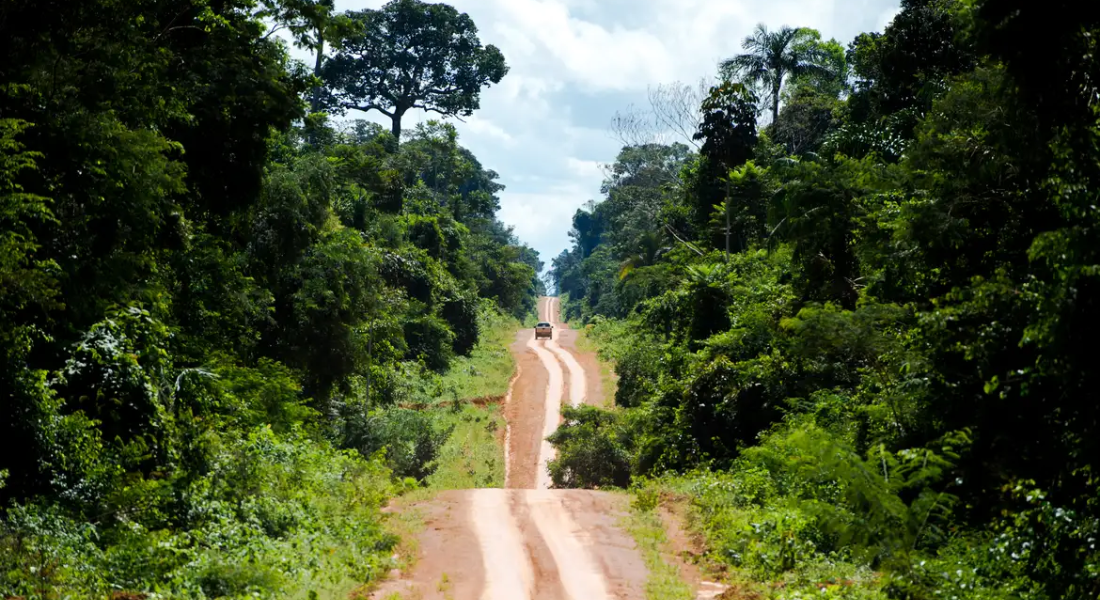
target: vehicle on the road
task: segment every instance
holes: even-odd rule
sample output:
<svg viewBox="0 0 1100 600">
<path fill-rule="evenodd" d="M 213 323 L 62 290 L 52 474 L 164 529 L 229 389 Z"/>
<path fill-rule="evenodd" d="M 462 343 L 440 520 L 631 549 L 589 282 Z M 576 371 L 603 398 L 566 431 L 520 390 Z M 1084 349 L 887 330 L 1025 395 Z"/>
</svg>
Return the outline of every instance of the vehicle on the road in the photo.
<svg viewBox="0 0 1100 600">
<path fill-rule="evenodd" d="M 535 340 L 543 337 L 547 338 L 552 339 L 552 331 L 553 327 L 550 323 L 546 322 L 538 322 L 535 327 Z"/>
</svg>

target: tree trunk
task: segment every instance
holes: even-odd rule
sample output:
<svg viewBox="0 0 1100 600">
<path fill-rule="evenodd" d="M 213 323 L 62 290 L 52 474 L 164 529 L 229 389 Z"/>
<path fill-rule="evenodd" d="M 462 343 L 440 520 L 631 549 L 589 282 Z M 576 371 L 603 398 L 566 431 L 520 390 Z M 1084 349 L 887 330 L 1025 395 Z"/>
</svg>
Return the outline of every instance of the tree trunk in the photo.
<svg viewBox="0 0 1100 600">
<path fill-rule="evenodd" d="M 772 122 L 773 126 L 777 122 L 778 118 L 780 95 L 780 88 L 781 82 L 773 85 L 772 96 L 772 112 L 773 118 Z"/>
<path fill-rule="evenodd" d="M 730 237 L 731 233 L 730 216 L 730 184 L 727 179 L 726 186 L 725 211 L 725 242 L 726 262 L 728 263 L 730 259 Z"/>
<path fill-rule="evenodd" d="M 402 131 L 402 126 L 401 121 L 405 110 L 399 110 L 395 108 L 394 112 L 391 118 L 392 125 L 391 128 L 391 132 L 397 144 L 400 144 L 400 139 Z"/>
<path fill-rule="evenodd" d="M 322 33 L 319 29 L 317 32 L 318 41 L 317 54 L 315 62 L 315 66 L 313 74 L 319 78 L 320 72 L 323 62 L 323 57 L 325 45 L 325 41 Z M 320 108 L 321 87 L 319 84 L 313 91 L 311 98 L 311 112 L 319 112 Z"/>
</svg>

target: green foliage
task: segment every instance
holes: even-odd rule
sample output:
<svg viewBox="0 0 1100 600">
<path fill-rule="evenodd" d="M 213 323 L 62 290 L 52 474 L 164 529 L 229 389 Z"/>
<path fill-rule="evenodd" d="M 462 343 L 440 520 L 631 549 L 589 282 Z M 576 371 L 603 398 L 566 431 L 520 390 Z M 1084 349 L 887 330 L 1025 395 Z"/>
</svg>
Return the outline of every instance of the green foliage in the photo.
<svg viewBox="0 0 1100 600">
<path fill-rule="evenodd" d="M 34 234 L 34 226 L 57 223 L 45 197 L 27 193 L 16 180 L 20 173 L 35 169 L 40 153 L 26 151 L 16 138 L 30 126 L 27 122 L 3 118 L 0 122 L 0 285 L 6 290 L 0 303 L 0 315 L 7 321 L 9 312 L 21 310 L 29 304 L 50 306 L 52 297 L 56 294 L 56 263 L 48 260 L 35 260 L 34 255 L 40 246 Z"/>
<path fill-rule="evenodd" d="M 721 85 L 712 87 L 709 95 L 701 104 L 702 120 L 694 139 L 704 141 L 699 153 L 710 162 L 728 169 L 732 169 L 739 166 L 748 159 L 752 147 L 756 141 L 756 99 L 751 90 L 742 84 L 725 81 Z"/>
<path fill-rule="evenodd" d="M 567 297 L 565 312 L 591 329 L 619 374 L 616 411 L 559 439 L 562 448 L 606 447 L 614 439 L 634 482 L 651 475 L 691 497 L 714 558 L 733 567 L 734 577 L 775 597 L 974 598 L 1090 598 L 1095 596 L 1098 444 L 1095 370 L 1087 358 L 1097 336 L 1095 188 L 1100 184 L 1100 131 L 1095 72 L 1100 25 L 1093 10 L 1071 25 L 1022 3 L 907 0 L 884 33 L 859 35 L 843 57 L 838 46 L 802 29 L 757 30 L 750 53 L 722 65 L 774 90 L 777 118 L 753 144 L 750 163 L 716 171 L 704 155 L 683 162 L 678 179 L 634 193 L 661 198 L 659 223 L 669 249 L 651 253 L 653 231 L 620 218 L 613 195 L 574 218 L 575 246 L 554 260 L 553 278 Z M 1018 42 L 1037 29 L 1039 45 Z M 652 503 L 653 492 L 639 492 L 639 503 Z M 855 77 L 850 91 L 841 75 L 849 70 Z M 806 69 L 792 76 L 798 56 Z"/>
<path fill-rule="evenodd" d="M 358 450 L 363 456 L 370 456 L 380 451 L 385 451 L 387 465 L 397 477 L 411 477 L 422 482 L 435 471 L 435 462 L 440 449 L 449 437 L 453 428 L 438 429 L 430 414 L 415 410 L 396 407 L 368 413 L 359 411 L 345 418 L 342 445 Z"/>
<path fill-rule="evenodd" d="M 769 130 L 775 142 L 782 144 L 791 156 L 805 156 L 822 151 L 826 141 L 831 141 L 835 147 L 838 143 L 836 130 L 840 124 L 840 110 L 843 104 L 834 94 L 824 93 L 808 87 L 798 87 L 786 102 L 777 119 Z M 878 149 L 886 144 L 880 144 L 872 147 Z"/>
<path fill-rule="evenodd" d="M 329 59 L 323 67 L 323 75 L 332 92 L 331 106 L 342 111 L 350 108 L 362 111 L 376 110 L 391 118 L 393 137 L 400 141 L 402 116 L 410 109 L 421 109 L 449 116 L 468 116 L 479 107 L 480 89 L 489 84 L 499 83 L 508 70 L 503 56 L 494 45 L 482 46 L 477 36 L 477 28 L 470 17 L 446 4 L 432 4 L 416 0 L 393 0 L 377 10 L 369 9 L 348 13 L 347 17 L 356 25 L 354 32 L 343 40 L 341 52 Z"/>
<path fill-rule="evenodd" d="M 378 526 L 378 512 L 389 491 L 389 472 L 376 460 L 365 460 L 348 452 L 339 452 L 295 432 L 281 438 L 267 428 L 257 428 L 242 438 L 216 440 L 209 458 L 207 473 L 189 482 L 178 499 L 160 497 L 150 487 L 134 494 L 134 503 L 123 511 L 127 526 L 113 527 L 110 521 L 81 521 L 46 503 L 14 506 L 0 531 L 0 589 L 6 594 L 37 598 L 102 595 L 110 591 L 157 592 L 181 598 L 227 597 L 283 597 L 304 590 L 323 590 L 332 584 L 331 578 L 349 577 L 367 581 L 384 574 L 394 540 Z M 166 529 L 161 511 L 169 511 L 187 530 Z"/>
<path fill-rule="evenodd" d="M 617 422 L 617 415 L 592 406 L 584 405 L 576 407 L 564 407 L 562 411 L 564 422 L 556 431 L 547 438 L 556 448 L 557 456 L 548 466 L 555 487 L 582 488 L 626 487 L 629 483 L 630 471 L 629 456 L 625 448 L 622 429 Z"/>
<path fill-rule="evenodd" d="M 388 570 L 394 541 L 380 530 L 378 506 L 408 485 L 391 486 L 395 478 L 427 480 L 454 443 L 448 419 L 407 408 L 438 403 L 449 391 L 440 379 L 458 355 L 477 355 L 485 322 L 493 326 L 534 306 L 540 260 L 498 220 L 500 177 L 460 145 L 455 128 L 431 121 L 398 149 L 391 134 L 359 121 L 337 129 L 320 113 L 305 115 L 304 95 L 311 91 L 314 110 L 330 92 L 288 56 L 274 29 L 288 29 L 295 43 L 317 53 L 314 76 L 324 70 L 326 47 L 342 52 L 366 35 L 348 16 L 334 15 L 331 0 L 99 1 L 59 5 L 52 10 L 20 0 L 4 5 L 0 41 L 5 61 L 0 101 L 0 390 L 0 597 L 44 598 L 146 595 L 172 598 L 342 597 Z M 440 78 L 467 77 L 429 103 L 448 114 L 471 114 L 484 79 L 498 81 L 506 68 L 496 49 L 479 47 L 471 20 L 446 6 L 400 2 L 389 6 L 440 17 L 420 30 L 462 34 L 458 56 L 422 56 Z M 479 461 L 494 440 L 478 436 Z M 475 477 L 494 482 L 500 463 Z"/>
<path fill-rule="evenodd" d="M 773 123 L 778 120 L 779 108 L 782 89 L 788 78 L 806 75 L 829 75 L 829 56 L 817 42 L 821 35 L 813 29 L 784 26 L 771 32 L 762 22 L 744 39 L 742 46 L 747 52 L 721 62 L 721 72 L 727 80 L 737 76 L 762 88 L 769 97 Z"/>
<path fill-rule="evenodd" d="M 945 80 L 978 66 L 971 39 L 961 34 L 966 26 L 962 18 L 965 3 L 952 0 L 904 1 L 900 11 L 882 33 L 863 33 L 849 45 L 848 62 L 852 65 L 856 80 L 849 108 L 856 122 L 879 122 L 889 115 L 902 115 L 900 121 L 889 127 L 904 138 L 911 139 L 914 125 L 929 109 L 932 101 L 945 87 Z"/>
<path fill-rule="evenodd" d="M 654 512 L 658 502 L 654 501 L 641 504 L 634 502 L 630 516 L 624 519 L 627 531 L 631 534 L 640 550 L 649 573 L 646 582 L 646 600 L 686 600 L 694 597 L 692 590 L 681 578 L 679 566 L 666 558 L 671 551 L 661 518 Z M 640 488 L 638 498 L 642 496 L 648 488 Z"/>
<path fill-rule="evenodd" d="M 484 302 L 474 322 L 481 333 L 477 344 L 467 356 L 456 356 L 442 382 L 445 399 L 449 396 L 461 400 L 495 398 L 503 398 L 515 369 L 515 361 L 509 348 L 515 341 L 515 333 L 522 325 L 510 316 L 500 314 L 491 304 Z"/>
<path fill-rule="evenodd" d="M 451 434 L 438 451 L 436 468 L 427 479 L 428 488 L 434 490 L 484 488 L 504 488 L 505 470 L 505 459 L 499 433 L 506 427 L 498 406 L 492 405 L 483 408 L 466 403 L 457 412 L 453 406 L 434 408 L 434 417 L 439 427 L 451 430 Z"/>
</svg>

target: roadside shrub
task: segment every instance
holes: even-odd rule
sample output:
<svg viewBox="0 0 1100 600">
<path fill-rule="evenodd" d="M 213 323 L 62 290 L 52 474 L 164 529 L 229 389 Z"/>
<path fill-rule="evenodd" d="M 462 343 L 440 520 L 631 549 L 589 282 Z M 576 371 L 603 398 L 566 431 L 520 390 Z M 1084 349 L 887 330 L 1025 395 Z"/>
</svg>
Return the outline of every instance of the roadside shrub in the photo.
<svg viewBox="0 0 1100 600">
<path fill-rule="evenodd" d="M 396 477 L 411 477 L 422 482 L 436 470 L 439 452 L 454 429 L 454 425 L 442 429 L 438 428 L 431 414 L 415 410 L 397 407 L 371 412 L 354 412 L 345 417 L 343 446 L 356 450 L 366 458 L 385 448 L 385 462 Z"/>
<path fill-rule="evenodd" d="M 448 325 L 453 333 L 453 341 L 452 348 L 455 356 L 469 356 L 478 343 L 480 332 L 480 314 L 483 309 L 476 294 L 466 292 L 462 293 L 455 293 L 449 298 L 442 302 L 441 315 Z"/>
<path fill-rule="evenodd" d="M 624 488 L 630 484 L 630 455 L 624 441 L 624 433 L 619 425 L 618 414 L 587 405 L 576 407 L 565 407 L 562 412 L 565 421 L 548 439 L 557 449 L 557 458 L 549 462 L 549 469 L 555 488 L 595 488 L 612 486 Z"/>
<path fill-rule="evenodd" d="M 438 373 L 446 371 L 454 354 L 454 345 L 455 335 L 449 328 L 447 322 L 433 315 L 427 315 L 407 320 L 403 325 L 404 338 L 408 346 L 407 358 L 411 360 L 422 360 L 428 368 Z"/>
<path fill-rule="evenodd" d="M 639 406 L 657 393 L 657 382 L 662 362 L 666 360 L 664 347 L 655 343 L 649 343 L 641 342 L 630 345 L 616 353 L 616 373 L 619 377 L 614 400 L 616 405 L 629 408 Z"/>
<path fill-rule="evenodd" d="M 113 592 L 186 600 L 208 598 L 238 599 L 304 597 L 343 578 L 369 583 L 386 572 L 396 539 L 380 527 L 379 510 L 392 491 L 390 472 L 378 459 L 365 459 L 351 451 L 340 451 L 304 435 L 296 428 L 279 437 L 267 426 L 248 431 L 244 436 L 213 439 L 207 473 L 190 481 L 175 480 L 173 519 L 187 524 L 187 528 L 162 528 L 157 487 L 137 481 L 140 492 L 109 514 L 77 518 L 49 503 L 14 505 L 0 522 L 0 597 L 20 597 L 30 600 L 52 600 L 60 598 L 106 598 Z"/>
</svg>

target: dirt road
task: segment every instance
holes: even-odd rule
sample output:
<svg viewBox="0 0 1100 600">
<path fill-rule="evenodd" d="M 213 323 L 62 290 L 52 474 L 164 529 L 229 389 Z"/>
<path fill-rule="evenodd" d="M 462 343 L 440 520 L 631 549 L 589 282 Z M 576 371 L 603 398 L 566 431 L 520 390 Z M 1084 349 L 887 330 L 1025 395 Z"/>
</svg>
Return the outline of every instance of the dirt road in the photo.
<svg viewBox="0 0 1100 600">
<path fill-rule="evenodd" d="M 419 541 L 419 557 L 413 571 L 388 580 L 370 597 L 391 600 L 396 592 L 404 599 L 489 600 L 590 600 L 643 599 L 647 571 L 632 539 L 616 526 L 626 509 L 623 495 L 581 490 L 553 490 L 546 464 L 553 459 L 553 447 L 544 439 L 559 426 L 561 405 L 604 402 L 595 357 L 577 351 L 575 333 L 560 321 L 558 299 L 552 297 L 539 300 L 539 318 L 555 325 L 552 340 L 535 340 L 533 329 L 520 330 L 512 347 L 518 367 L 505 404 L 507 470 L 505 489 L 482 489 L 447 492 L 421 506 L 426 525 Z"/>
</svg>

